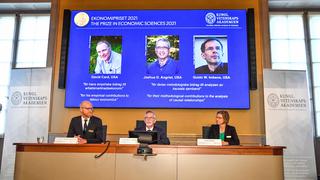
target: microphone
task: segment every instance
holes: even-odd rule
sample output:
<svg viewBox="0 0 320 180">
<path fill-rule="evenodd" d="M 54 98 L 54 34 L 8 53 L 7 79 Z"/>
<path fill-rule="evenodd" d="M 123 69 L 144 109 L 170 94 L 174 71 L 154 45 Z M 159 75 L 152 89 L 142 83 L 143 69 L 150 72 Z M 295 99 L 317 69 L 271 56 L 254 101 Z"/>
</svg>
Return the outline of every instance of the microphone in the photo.
<svg viewBox="0 0 320 180">
<path fill-rule="evenodd" d="M 96 160 L 97 159 L 100 158 L 102 156 L 106 153 L 109 148 L 110 144 L 110 141 L 106 140 L 103 144 L 106 144 L 106 149 L 105 147 L 104 151 L 99 154 L 94 156 Z"/>
</svg>

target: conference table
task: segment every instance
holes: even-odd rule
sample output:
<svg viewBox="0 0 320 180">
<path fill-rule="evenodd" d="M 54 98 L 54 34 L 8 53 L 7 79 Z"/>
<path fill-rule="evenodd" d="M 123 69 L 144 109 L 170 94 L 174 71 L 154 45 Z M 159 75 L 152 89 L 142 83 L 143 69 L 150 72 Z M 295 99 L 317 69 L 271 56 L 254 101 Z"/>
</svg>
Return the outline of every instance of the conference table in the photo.
<svg viewBox="0 0 320 180">
<path fill-rule="evenodd" d="M 66 179 L 71 180 L 86 180 L 90 179 L 99 180 L 193 180 L 224 180 L 228 179 L 247 180 L 280 180 L 284 179 L 283 158 L 283 147 L 279 146 L 199 146 L 167 145 L 149 145 L 153 150 L 153 155 L 138 155 L 137 152 L 138 145 L 122 145 L 112 141 L 108 147 L 107 144 L 57 144 L 15 143 L 16 147 L 16 154 L 14 180 L 62 180 Z M 106 150 L 107 152 L 98 158 L 96 157 Z"/>
</svg>

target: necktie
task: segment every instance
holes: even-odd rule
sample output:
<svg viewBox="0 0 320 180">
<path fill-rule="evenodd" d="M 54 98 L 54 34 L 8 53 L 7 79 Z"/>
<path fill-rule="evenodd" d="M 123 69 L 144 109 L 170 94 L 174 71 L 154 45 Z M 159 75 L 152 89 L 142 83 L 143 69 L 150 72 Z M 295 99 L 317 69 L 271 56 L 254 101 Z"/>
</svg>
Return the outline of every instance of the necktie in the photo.
<svg viewBox="0 0 320 180">
<path fill-rule="evenodd" d="M 87 122 L 89 120 L 85 119 L 84 121 L 84 125 L 83 132 L 85 134 L 87 130 L 88 127 Z"/>
</svg>

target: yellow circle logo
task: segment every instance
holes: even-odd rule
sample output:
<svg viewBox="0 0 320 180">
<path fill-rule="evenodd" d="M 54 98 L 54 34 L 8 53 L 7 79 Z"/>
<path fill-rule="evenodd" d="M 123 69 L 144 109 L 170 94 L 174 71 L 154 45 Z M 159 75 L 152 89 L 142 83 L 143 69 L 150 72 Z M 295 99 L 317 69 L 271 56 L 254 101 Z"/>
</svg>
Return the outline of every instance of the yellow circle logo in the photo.
<svg viewBox="0 0 320 180">
<path fill-rule="evenodd" d="M 74 18 L 74 22 L 77 26 L 82 27 L 87 25 L 89 21 L 89 15 L 86 13 L 84 12 L 80 12 L 76 14 Z"/>
</svg>

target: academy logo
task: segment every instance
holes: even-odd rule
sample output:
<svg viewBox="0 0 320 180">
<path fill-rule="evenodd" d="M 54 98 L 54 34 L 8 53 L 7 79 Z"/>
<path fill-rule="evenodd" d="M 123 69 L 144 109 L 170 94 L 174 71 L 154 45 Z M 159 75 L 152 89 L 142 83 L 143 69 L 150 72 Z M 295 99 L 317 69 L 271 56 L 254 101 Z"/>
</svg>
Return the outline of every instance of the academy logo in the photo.
<svg viewBox="0 0 320 180">
<path fill-rule="evenodd" d="M 216 21 L 216 17 L 214 13 L 207 13 L 205 17 L 205 21 L 208 22 L 206 23 L 211 25 L 214 24 Z"/>
<path fill-rule="evenodd" d="M 268 95 L 267 101 L 270 107 L 275 108 L 279 105 L 280 100 L 277 94 L 273 93 L 272 93 Z"/>
<path fill-rule="evenodd" d="M 19 105 L 22 101 L 22 93 L 19 91 L 15 91 L 11 96 L 11 103 L 14 105 Z"/>
</svg>

